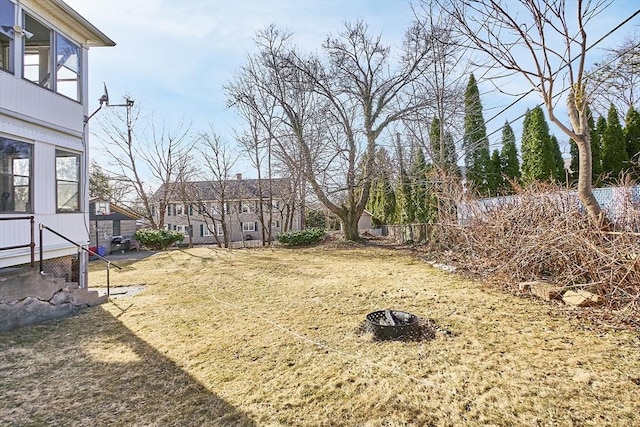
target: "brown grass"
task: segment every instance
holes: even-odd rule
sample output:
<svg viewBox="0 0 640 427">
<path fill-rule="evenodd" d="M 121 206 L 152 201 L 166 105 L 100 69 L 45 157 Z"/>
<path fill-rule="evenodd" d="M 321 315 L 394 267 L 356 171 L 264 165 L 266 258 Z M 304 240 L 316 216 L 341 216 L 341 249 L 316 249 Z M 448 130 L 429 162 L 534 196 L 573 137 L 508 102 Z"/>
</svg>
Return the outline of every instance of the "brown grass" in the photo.
<svg viewBox="0 0 640 427">
<path fill-rule="evenodd" d="M 118 299 L 65 320 L 50 322 L 0 335 L 0 425 L 290 425 L 312 426 L 493 425 L 639 425 L 640 360 L 637 355 L 640 341 L 632 332 L 601 331 L 555 315 L 553 307 L 502 293 L 438 271 L 414 257 L 400 251 L 385 248 L 332 246 L 306 249 L 219 250 L 202 248 L 162 253 L 130 265 L 123 272 L 112 272 L 112 282 L 122 285 L 145 283 L 146 291 L 134 297 Z M 386 308 L 402 309 L 430 319 L 452 334 L 438 333 L 433 341 L 379 342 L 359 332 L 367 312 Z M 90 280 L 104 283 L 104 271 L 93 271 Z"/>
</svg>

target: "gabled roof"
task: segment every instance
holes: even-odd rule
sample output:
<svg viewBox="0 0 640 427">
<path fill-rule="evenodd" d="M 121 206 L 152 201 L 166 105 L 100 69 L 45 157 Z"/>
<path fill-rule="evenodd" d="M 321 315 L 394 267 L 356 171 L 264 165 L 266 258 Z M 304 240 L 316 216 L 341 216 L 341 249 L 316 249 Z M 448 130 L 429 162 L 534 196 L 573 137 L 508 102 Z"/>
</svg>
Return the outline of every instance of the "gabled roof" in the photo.
<svg viewBox="0 0 640 427">
<path fill-rule="evenodd" d="M 264 179 L 260 180 L 254 179 L 234 179 L 222 181 L 191 181 L 186 183 L 186 189 L 187 197 L 193 201 L 205 201 L 220 200 L 223 192 L 225 200 L 252 200 L 267 199 L 270 197 L 269 188 L 269 179 Z M 273 178 L 271 181 L 271 197 L 278 198 L 285 197 L 289 195 L 291 191 L 291 184 L 289 178 Z M 177 183 L 172 183 L 168 189 L 170 196 L 168 201 L 176 201 L 182 199 L 179 195 L 179 188 Z M 152 198 L 155 201 L 159 200 L 165 193 L 165 185 L 163 184 L 154 194 Z M 262 186 L 262 194 L 260 194 L 259 187 L 260 183 Z"/>
<path fill-rule="evenodd" d="M 122 206 L 116 204 L 107 200 L 102 199 L 97 197 L 89 199 L 89 205 L 99 202 L 108 202 L 111 211 L 133 220 L 137 220 L 141 219 L 141 215 L 138 214 Z M 95 215 L 95 207 L 92 213 L 90 209 L 90 216 L 93 218 Z"/>
<path fill-rule="evenodd" d="M 60 18 L 71 18 L 76 22 L 75 30 L 85 38 L 85 44 L 90 47 L 112 47 L 117 44 L 98 29 L 81 15 L 68 5 L 62 0 L 48 0 L 44 1 L 34 1 L 38 6 L 50 13 L 54 16 Z"/>
</svg>

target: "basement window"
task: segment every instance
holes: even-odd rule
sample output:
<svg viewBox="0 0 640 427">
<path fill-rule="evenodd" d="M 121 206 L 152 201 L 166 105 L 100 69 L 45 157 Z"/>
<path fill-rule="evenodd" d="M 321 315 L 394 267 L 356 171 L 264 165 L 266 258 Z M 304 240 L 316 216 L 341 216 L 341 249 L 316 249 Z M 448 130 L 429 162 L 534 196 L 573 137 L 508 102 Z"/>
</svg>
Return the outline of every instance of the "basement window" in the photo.
<svg viewBox="0 0 640 427">
<path fill-rule="evenodd" d="M 22 142 L 0 137 L 0 213 L 26 212 L 33 212 L 31 203 L 32 191 L 32 169 L 33 149 L 32 145 Z"/>
</svg>

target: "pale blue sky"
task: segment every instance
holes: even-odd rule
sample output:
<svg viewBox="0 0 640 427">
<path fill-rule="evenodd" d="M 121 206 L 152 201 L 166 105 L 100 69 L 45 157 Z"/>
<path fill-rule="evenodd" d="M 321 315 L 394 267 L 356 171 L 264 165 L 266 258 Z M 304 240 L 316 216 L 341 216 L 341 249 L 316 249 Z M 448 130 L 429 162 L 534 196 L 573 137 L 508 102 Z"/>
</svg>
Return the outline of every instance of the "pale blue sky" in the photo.
<svg viewBox="0 0 640 427">
<path fill-rule="evenodd" d="M 90 110 L 98 106 L 97 100 L 102 94 L 102 82 L 106 82 L 112 103 L 120 102 L 127 93 L 148 112 L 152 112 L 157 120 L 176 123 L 183 118 L 192 124 L 194 130 L 205 130 L 210 122 L 224 135 L 230 135 L 230 128 L 237 127 L 234 116 L 225 106 L 226 101 L 222 87 L 244 62 L 247 53 L 254 50 L 252 39 L 256 31 L 273 23 L 293 33 L 295 41 L 302 48 L 316 51 L 327 34 L 340 32 L 343 22 L 363 19 L 374 33 L 381 33 L 385 42 L 392 46 L 400 44 L 404 30 L 413 18 L 409 0 L 125 0 L 64 0 L 72 7 L 118 44 L 114 48 L 91 48 L 89 82 Z M 616 0 L 598 20 L 598 27 L 589 38 L 594 41 L 640 7 L 637 0 Z M 501 106 L 507 105 L 510 101 L 490 90 L 490 86 L 481 86 L 486 119 Z M 502 127 L 506 120 L 512 120 L 539 100 L 533 94 L 528 100 L 486 126 L 489 132 Z M 610 46 L 640 26 L 639 16 L 601 46 Z M 501 136 L 500 131 L 490 138 L 492 145 L 498 144 Z M 94 147 L 98 146 L 96 138 L 90 139 Z M 513 124 L 519 141 L 518 124 Z M 252 176 L 251 170 L 238 170 Z M 599 54 L 597 50 L 593 52 L 594 61 Z M 557 133 L 559 140 L 564 141 L 565 137 Z"/>
</svg>

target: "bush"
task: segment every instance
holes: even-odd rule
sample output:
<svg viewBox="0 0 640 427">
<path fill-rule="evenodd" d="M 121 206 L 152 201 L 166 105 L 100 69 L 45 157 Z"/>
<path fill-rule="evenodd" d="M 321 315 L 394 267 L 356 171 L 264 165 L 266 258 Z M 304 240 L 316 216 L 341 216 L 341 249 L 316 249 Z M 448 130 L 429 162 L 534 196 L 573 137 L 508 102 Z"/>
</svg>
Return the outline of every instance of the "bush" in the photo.
<svg viewBox="0 0 640 427">
<path fill-rule="evenodd" d="M 327 227 L 327 218 L 326 214 L 322 211 L 318 210 L 308 210 L 306 213 L 306 221 L 307 227 L 311 228 L 315 228 L 326 229 Z"/>
<path fill-rule="evenodd" d="M 325 230 L 318 228 L 310 228 L 304 230 L 296 231 L 292 231 L 276 234 L 276 240 L 280 243 L 287 246 L 295 246 L 308 245 L 316 243 L 326 236 Z"/>
<path fill-rule="evenodd" d="M 134 235 L 136 240 L 143 246 L 152 250 L 164 250 L 173 244 L 184 240 L 184 236 L 181 232 L 165 230 L 143 229 L 136 231 Z"/>
</svg>

